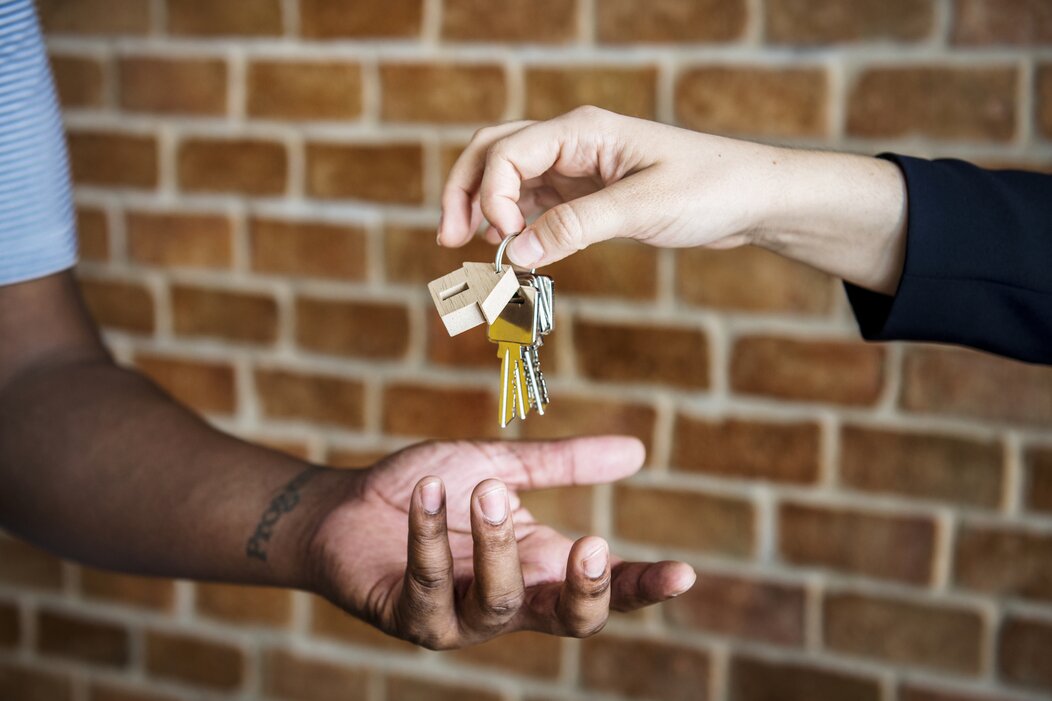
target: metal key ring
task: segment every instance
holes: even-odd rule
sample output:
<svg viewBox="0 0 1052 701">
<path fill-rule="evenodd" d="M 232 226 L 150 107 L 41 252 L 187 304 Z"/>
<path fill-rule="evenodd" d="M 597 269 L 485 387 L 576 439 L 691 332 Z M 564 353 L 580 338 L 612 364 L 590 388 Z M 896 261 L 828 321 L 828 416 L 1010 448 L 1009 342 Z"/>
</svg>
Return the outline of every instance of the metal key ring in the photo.
<svg viewBox="0 0 1052 701">
<path fill-rule="evenodd" d="M 502 262 L 505 250 L 510 242 L 522 232 L 516 232 L 511 234 L 503 240 L 501 242 L 496 252 L 495 263 L 495 270 L 497 274 L 501 274 L 503 269 Z"/>
</svg>

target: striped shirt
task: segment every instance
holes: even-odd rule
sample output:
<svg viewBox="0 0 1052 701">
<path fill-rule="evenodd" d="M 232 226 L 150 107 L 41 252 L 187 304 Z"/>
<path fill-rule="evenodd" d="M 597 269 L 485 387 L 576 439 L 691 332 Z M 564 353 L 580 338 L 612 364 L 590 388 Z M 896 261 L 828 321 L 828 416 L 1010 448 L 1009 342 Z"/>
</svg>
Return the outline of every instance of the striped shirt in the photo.
<svg viewBox="0 0 1052 701">
<path fill-rule="evenodd" d="M 76 263 L 76 236 L 69 173 L 62 122 L 42 36 L 32 0 L 0 0 L 0 285 L 30 280 L 69 268 Z"/>
</svg>

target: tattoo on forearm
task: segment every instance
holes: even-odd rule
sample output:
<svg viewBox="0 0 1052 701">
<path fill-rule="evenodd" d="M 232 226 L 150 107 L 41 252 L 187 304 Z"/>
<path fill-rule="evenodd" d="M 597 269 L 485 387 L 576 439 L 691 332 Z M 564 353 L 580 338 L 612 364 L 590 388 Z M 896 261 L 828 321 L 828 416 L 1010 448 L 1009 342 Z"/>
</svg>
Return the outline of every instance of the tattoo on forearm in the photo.
<svg viewBox="0 0 1052 701">
<path fill-rule="evenodd" d="M 300 489 L 322 468 L 316 467 L 309 467 L 292 479 L 270 503 L 264 511 L 253 533 L 246 543 L 246 555 L 250 558 L 255 558 L 265 562 L 267 558 L 267 544 L 272 536 L 275 525 L 282 516 L 296 508 L 300 500 Z"/>
</svg>

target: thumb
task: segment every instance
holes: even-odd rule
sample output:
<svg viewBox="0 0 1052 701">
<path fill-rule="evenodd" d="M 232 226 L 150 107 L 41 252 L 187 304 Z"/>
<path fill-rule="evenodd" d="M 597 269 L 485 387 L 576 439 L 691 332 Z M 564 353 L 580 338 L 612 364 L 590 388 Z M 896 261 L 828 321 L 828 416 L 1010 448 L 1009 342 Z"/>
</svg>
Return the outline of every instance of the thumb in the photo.
<svg viewBox="0 0 1052 701">
<path fill-rule="evenodd" d="M 620 480 L 637 472 L 645 461 L 645 448 L 639 439 L 627 436 L 606 435 L 581 437 L 551 441 L 502 442 L 491 445 L 500 449 L 506 459 L 503 465 L 510 469 L 499 473 L 506 483 L 514 489 L 532 490 L 561 486 L 596 484 Z"/>
<path fill-rule="evenodd" d="M 616 237 L 631 236 L 636 233 L 630 214 L 633 208 L 622 205 L 631 201 L 632 186 L 629 181 L 622 180 L 594 193 L 558 205 L 548 210 L 509 244 L 507 253 L 512 263 L 529 268 L 536 267 L 560 260 L 594 243 Z"/>
</svg>

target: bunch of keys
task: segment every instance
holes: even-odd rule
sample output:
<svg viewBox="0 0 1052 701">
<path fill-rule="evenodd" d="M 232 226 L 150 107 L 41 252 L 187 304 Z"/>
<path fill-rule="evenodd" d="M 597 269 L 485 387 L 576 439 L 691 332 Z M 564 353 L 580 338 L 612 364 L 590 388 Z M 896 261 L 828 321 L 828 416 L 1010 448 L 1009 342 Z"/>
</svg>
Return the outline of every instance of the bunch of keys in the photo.
<svg viewBox="0 0 1052 701">
<path fill-rule="evenodd" d="M 487 338 L 498 345 L 497 357 L 501 360 L 501 386 L 499 408 L 499 419 L 502 429 L 516 417 L 524 420 L 531 409 L 542 415 L 549 402 L 549 394 L 540 365 L 539 349 L 543 342 L 543 337 L 551 333 L 554 327 L 553 304 L 554 285 L 551 278 L 531 272 L 518 272 L 519 289 L 509 301 L 497 319 L 488 329 Z M 498 249 L 495 263 L 496 271 L 501 273 L 504 248 L 518 234 L 513 234 L 503 241 Z"/>
<path fill-rule="evenodd" d="M 497 357 L 501 359 L 501 387 L 499 407 L 499 421 L 502 429 L 515 418 L 524 419 L 532 409 L 542 416 L 549 401 L 548 391 L 540 366 L 539 348 L 554 326 L 553 300 L 554 286 L 552 278 L 529 271 L 517 270 L 502 264 L 504 251 L 516 234 L 512 234 L 502 241 L 497 251 L 494 265 L 478 263 L 463 263 L 462 268 L 429 283 L 429 291 L 449 334 L 453 336 L 484 322 L 488 324 L 487 338 L 498 345 Z"/>
</svg>

